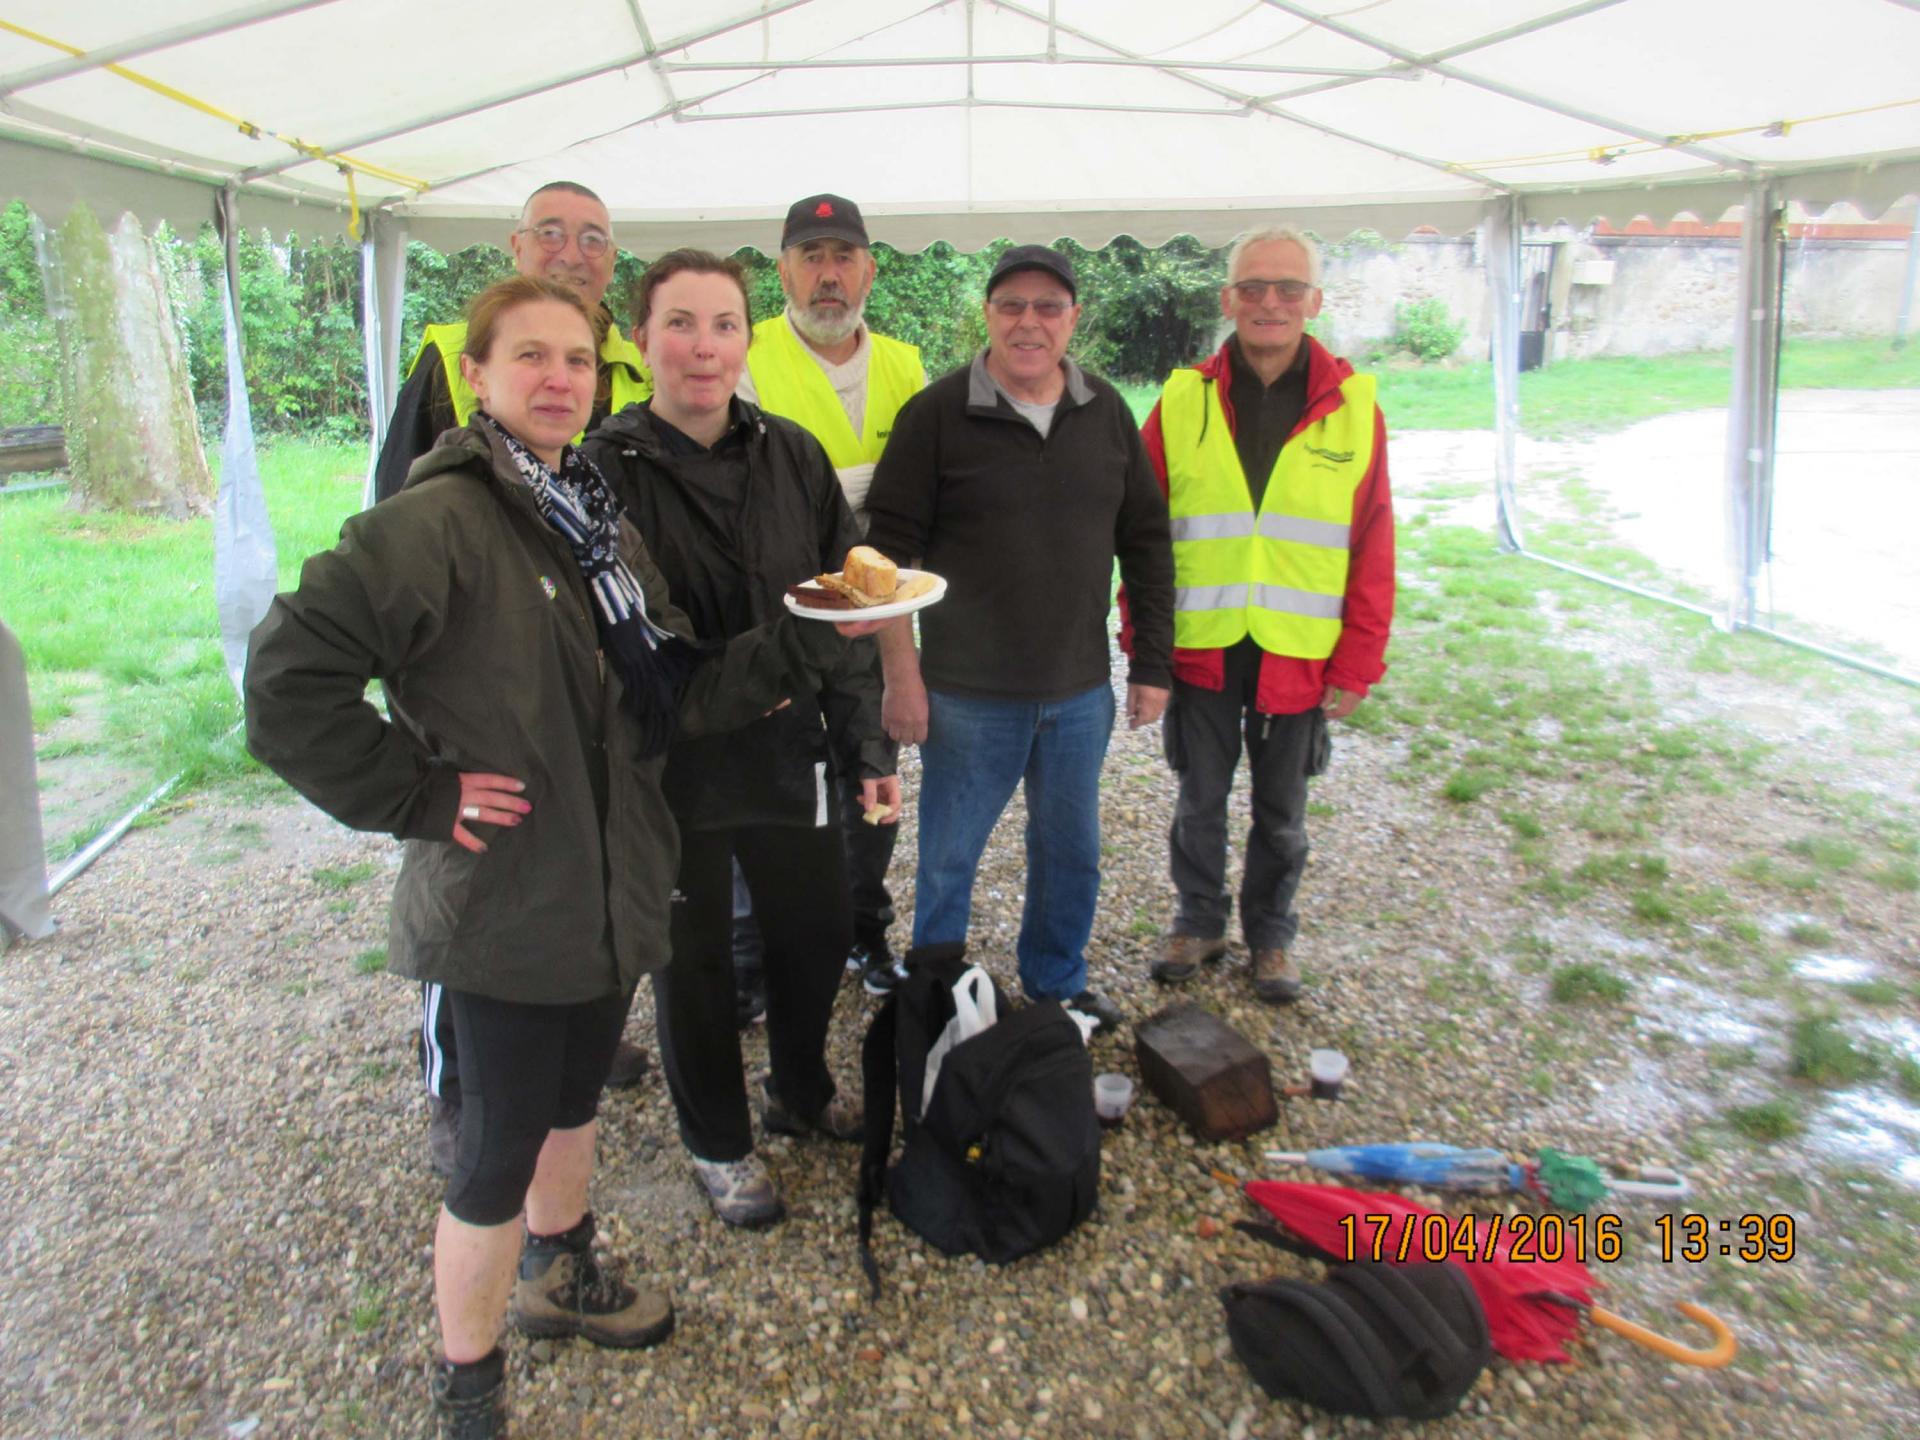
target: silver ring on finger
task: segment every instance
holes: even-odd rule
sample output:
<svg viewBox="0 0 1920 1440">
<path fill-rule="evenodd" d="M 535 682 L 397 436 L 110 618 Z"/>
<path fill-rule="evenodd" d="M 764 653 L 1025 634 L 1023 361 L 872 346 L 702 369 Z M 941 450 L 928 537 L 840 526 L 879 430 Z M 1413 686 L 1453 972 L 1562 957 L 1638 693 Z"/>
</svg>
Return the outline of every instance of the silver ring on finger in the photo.
<svg viewBox="0 0 1920 1440">
<path fill-rule="evenodd" d="M 466 805 L 462 811 L 462 815 L 465 820 L 472 821 L 480 819 L 481 807 L 474 805 Z"/>
</svg>

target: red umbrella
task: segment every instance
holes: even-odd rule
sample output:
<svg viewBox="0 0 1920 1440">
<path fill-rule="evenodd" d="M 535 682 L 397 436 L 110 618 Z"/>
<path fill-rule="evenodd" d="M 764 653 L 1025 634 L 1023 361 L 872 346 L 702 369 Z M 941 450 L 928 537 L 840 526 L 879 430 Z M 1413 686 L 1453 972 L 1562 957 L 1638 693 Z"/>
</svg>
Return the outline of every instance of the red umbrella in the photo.
<svg viewBox="0 0 1920 1440">
<path fill-rule="evenodd" d="M 1357 1191 L 1336 1186 L 1255 1180 L 1244 1185 L 1245 1194 L 1301 1240 L 1337 1259 L 1423 1257 L 1445 1245 L 1447 1260 L 1463 1267 L 1481 1303 L 1495 1350 L 1507 1359 L 1570 1362 L 1565 1346 L 1576 1332 L 1583 1311 L 1600 1324 L 1680 1362 L 1717 1368 L 1732 1359 L 1735 1341 L 1723 1323 L 1700 1307 L 1684 1303 L 1680 1309 L 1712 1330 L 1717 1344 L 1708 1351 L 1696 1351 L 1659 1336 L 1593 1305 L 1594 1279 L 1585 1264 L 1570 1258 L 1552 1262 L 1512 1259 L 1513 1234 L 1494 1234 L 1489 1220 L 1476 1220 L 1470 1233 L 1472 1248 L 1487 1250 L 1467 1260 L 1448 1245 L 1465 1222 L 1434 1212 L 1392 1193 Z"/>
</svg>

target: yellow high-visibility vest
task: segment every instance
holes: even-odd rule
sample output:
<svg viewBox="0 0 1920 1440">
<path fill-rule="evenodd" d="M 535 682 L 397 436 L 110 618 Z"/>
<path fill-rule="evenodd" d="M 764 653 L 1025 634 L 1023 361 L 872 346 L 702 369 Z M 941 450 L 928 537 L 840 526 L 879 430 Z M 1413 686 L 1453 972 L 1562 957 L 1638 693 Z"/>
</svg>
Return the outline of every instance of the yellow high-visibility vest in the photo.
<svg viewBox="0 0 1920 1440">
<path fill-rule="evenodd" d="M 1376 385 L 1372 376 L 1354 374 L 1341 383 L 1343 404 L 1287 439 L 1277 458 L 1257 515 L 1216 384 L 1191 368 L 1172 373 L 1160 399 L 1160 420 L 1167 464 L 1176 592 L 1175 644 L 1186 649 L 1226 648 L 1250 635 L 1268 653 L 1322 660 L 1331 654 L 1341 634 L 1354 497 L 1371 464 L 1375 437 Z"/>
<path fill-rule="evenodd" d="M 818 360 L 807 350 L 783 313 L 756 324 L 747 362 L 760 407 L 798 423 L 819 441 L 837 470 L 878 461 L 899 410 L 924 384 L 924 373 L 917 347 L 869 332 L 867 392 L 862 435 L 855 435 L 839 397 Z"/>
<path fill-rule="evenodd" d="M 652 376 L 639 349 L 611 323 L 599 347 L 600 367 L 611 375 L 610 414 L 616 414 L 628 405 L 649 399 L 653 391 Z M 457 424 L 465 426 L 477 407 L 477 398 L 462 376 L 459 362 L 467 334 L 467 325 L 460 323 L 427 326 L 414 366 L 426 359 L 430 351 L 436 351 L 445 372 Z M 576 445 L 583 438 L 584 432 L 574 437 Z"/>
</svg>

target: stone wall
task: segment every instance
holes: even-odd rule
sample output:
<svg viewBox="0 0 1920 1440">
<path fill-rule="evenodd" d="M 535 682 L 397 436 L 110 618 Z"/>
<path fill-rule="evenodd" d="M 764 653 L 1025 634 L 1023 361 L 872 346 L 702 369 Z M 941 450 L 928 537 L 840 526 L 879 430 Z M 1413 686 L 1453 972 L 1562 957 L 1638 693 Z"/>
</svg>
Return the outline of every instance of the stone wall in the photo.
<svg viewBox="0 0 1920 1440">
<path fill-rule="evenodd" d="M 1738 239 L 1653 236 L 1564 237 L 1559 240 L 1551 359 L 1597 355 L 1654 355 L 1731 347 L 1739 262 Z M 1332 247 L 1324 267 L 1325 305 L 1315 330 L 1335 352 L 1359 356 L 1384 345 L 1395 331 L 1396 304 L 1439 297 L 1467 331 L 1457 355 L 1477 359 L 1487 356 L 1491 326 L 1490 299 L 1476 238 L 1413 237 L 1400 245 Z M 1891 336 L 1907 257 L 1904 241 L 1824 239 L 1792 240 L 1787 248 L 1785 311 L 1787 335 L 1814 338 Z M 1607 268 L 1583 266 L 1582 262 L 1611 262 L 1610 283 L 1568 283 L 1571 277 L 1604 275 Z"/>
</svg>

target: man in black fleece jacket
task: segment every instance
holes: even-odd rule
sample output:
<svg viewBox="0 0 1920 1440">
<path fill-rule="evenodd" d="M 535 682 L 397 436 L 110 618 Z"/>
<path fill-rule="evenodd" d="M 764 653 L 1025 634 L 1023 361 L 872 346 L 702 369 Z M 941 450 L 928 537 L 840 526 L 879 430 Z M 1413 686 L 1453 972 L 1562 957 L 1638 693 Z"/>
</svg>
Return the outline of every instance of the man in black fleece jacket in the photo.
<svg viewBox="0 0 1920 1440">
<path fill-rule="evenodd" d="M 914 651 L 910 619 L 881 634 L 887 669 L 885 717 L 891 738 L 921 744 L 922 778 L 913 945 L 965 940 L 977 861 L 1015 786 L 1024 782 L 1028 809 L 1026 902 L 1017 950 L 1022 987 L 1031 998 L 1063 1000 L 1112 1028 L 1122 1017 L 1113 1004 L 1087 988 L 1085 956 L 1099 885 L 1098 781 L 1114 717 L 1107 624 L 1115 559 L 1127 588 L 1135 640 L 1125 707 L 1133 728 L 1156 722 L 1168 698 L 1173 624 L 1172 560 L 1167 508 L 1126 403 L 1110 385 L 1085 373 L 1064 355 L 1079 314 L 1076 277 L 1067 257 L 1041 246 L 1020 246 L 1003 255 L 989 279 L 985 315 L 990 344 L 974 361 L 930 386 L 902 408 L 868 494 L 869 543 L 899 563 L 922 566 L 948 579 L 946 600 L 921 615 L 924 659 Z"/>
</svg>

